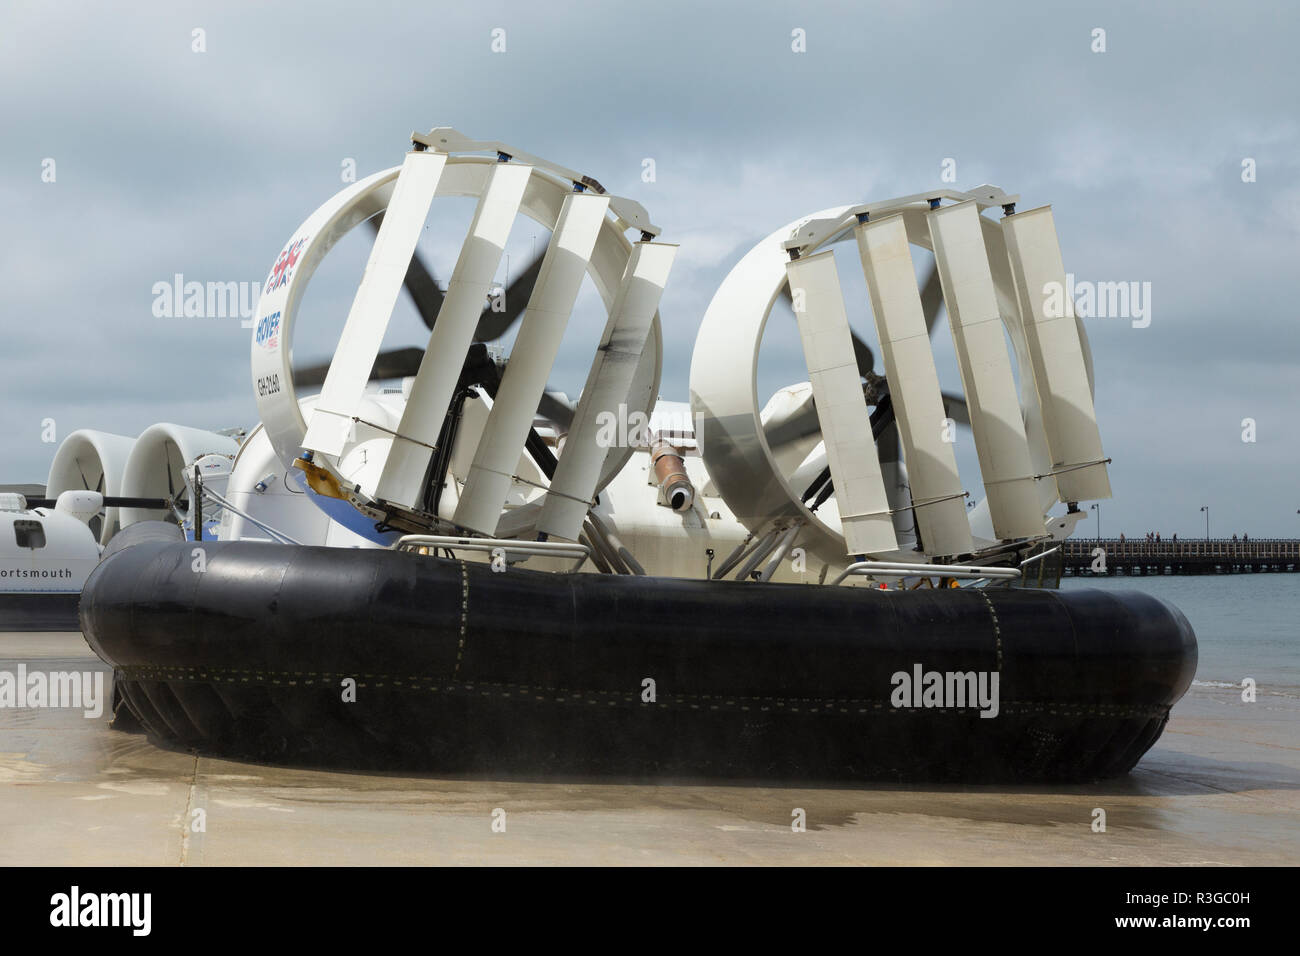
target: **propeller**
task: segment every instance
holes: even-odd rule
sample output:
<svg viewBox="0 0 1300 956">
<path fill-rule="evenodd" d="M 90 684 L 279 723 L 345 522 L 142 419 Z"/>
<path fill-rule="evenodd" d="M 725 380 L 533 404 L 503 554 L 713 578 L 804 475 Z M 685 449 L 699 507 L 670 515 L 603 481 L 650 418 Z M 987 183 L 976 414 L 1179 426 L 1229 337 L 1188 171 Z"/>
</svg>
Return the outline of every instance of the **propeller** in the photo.
<svg viewBox="0 0 1300 956">
<path fill-rule="evenodd" d="M 538 411 L 541 416 L 555 424 L 560 432 L 567 432 L 570 428 L 576 412 L 576 407 L 562 397 L 561 393 L 555 391 L 547 390 L 543 394 L 539 402 Z"/>
<path fill-rule="evenodd" d="M 88 524 L 96 539 L 98 539 L 103 528 L 103 524 L 107 516 L 107 508 L 112 506 L 107 503 L 107 499 L 104 499 L 102 508 Z M 102 496 L 104 489 L 106 473 L 102 470 L 94 490 Z M 81 465 L 78 463 L 79 471 Z"/>
<path fill-rule="evenodd" d="M 946 417 L 950 418 L 957 424 L 968 426 L 971 424 L 969 410 L 964 397 L 944 392 L 941 396 Z"/>
<path fill-rule="evenodd" d="M 524 311 L 540 272 L 542 257 L 538 256 L 504 292 L 502 298 L 505 308 L 499 312 L 492 311 L 489 305 L 485 305 L 474 338 L 476 342 L 492 341 L 506 334 Z M 404 283 L 426 327 L 432 331 L 443 302 L 444 296 L 431 272 L 426 268 L 417 251 L 412 257 Z M 383 220 L 383 212 L 367 221 L 376 237 Z"/>
<path fill-rule="evenodd" d="M 91 489 L 89 481 L 85 474 L 80 458 L 74 458 L 74 463 L 82 480 L 82 486 L 84 490 L 92 490 L 102 494 L 104 486 L 105 474 L 101 469 L 100 475 L 95 488 Z M 100 534 L 106 514 L 106 509 L 110 505 L 106 505 L 89 521 L 89 526 L 96 539 Z"/>
<path fill-rule="evenodd" d="M 489 342 L 500 338 L 506 334 L 524 312 L 540 273 L 543 256 L 538 256 L 508 287 L 503 290 L 501 300 L 504 307 L 502 311 L 496 312 L 489 307 L 485 307 L 481 315 L 474 337 L 474 342 Z"/>
<path fill-rule="evenodd" d="M 474 343 L 470 348 L 461 377 L 461 384 L 481 386 L 491 399 L 495 400 L 501 380 L 501 370 L 483 343 Z M 525 449 L 549 480 L 553 478 L 558 462 L 553 452 L 534 428 L 530 427 L 525 443 Z M 562 404 L 557 399 L 555 404 Z"/>
<path fill-rule="evenodd" d="M 489 342 L 503 337 L 523 314 L 540 273 L 542 259 L 539 255 L 501 294 L 502 311 L 493 311 L 491 303 L 485 304 L 474 336 L 474 342 Z M 425 266 L 418 252 L 411 259 L 404 281 L 404 285 L 427 329 L 432 330 L 445 297 L 431 271 Z M 424 350 L 416 348 L 402 348 L 379 352 L 370 380 L 405 377 L 416 373 Z M 322 384 L 329 366 L 328 362 L 294 369 L 294 383 L 305 387 Z M 383 219 L 382 213 L 368 220 L 371 229 L 377 234 Z"/>
<path fill-rule="evenodd" d="M 807 437 L 820 430 L 814 402 L 810 399 L 805 407 L 765 434 L 774 453 L 787 444 Z M 932 332 L 943 304 L 942 289 L 936 263 L 932 265 L 921 287 L 920 293 L 927 329 Z M 874 370 L 874 354 L 872 348 L 850 327 L 854 352 L 860 375 L 867 382 L 866 389 L 874 391 L 872 383 L 880 378 Z M 958 423 L 969 426 L 970 417 L 964 396 L 945 392 L 942 396 L 946 416 Z M 787 282 L 782 286 L 781 293 L 790 305 L 791 293 Z"/>
<path fill-rule="evenodd" d="M 188 487 L 183 488 L 181 494 L 177 494 L 174 483 L 174 471 L 172 465 L 174 450 L 180 458 L 179 451 L 170 441 L 165 446 L 166 465 L 168 488 L 168 499 L 172 504 L 171 509 L 177 524 L 184 526 L 185 515 L 189 508 L 189 502 Z M 184 468 L 185 462 L 181 457 L 177 470 Z"/>
<path fill-rule="evenodd" d="M 810 499 L 814 499 L 810 509 L 815 512 L 833 492 L 833 482 L 829 464 L 827 464 L 805 491 L 802 496 L 802 502 L 807 503 Z M 879 441 L 883 433 L 896 420 L 891 397 L 886 391 L 879 399 L 877 406 L 870 416 L 873 438 Z"/>
<path fill-rule="evenodd" d="M 425 350 L 416 347 L 408 347 L 383 351 L 378 355 L 370 376 L 371 380 L 399 378 L 416 375 Z M 295 386 L 306 387 L 322 385 L 331 364 L 327 362 L 293 369 Z"/>
<path fill-rule="evenodd" d="M 920 296 L 928 332 L 932 332 L 943 304 L 942 289 L 936 262 L 931 267 L 920 289 Z M 874 370 L 874 354 L 871 347 L 850 327 L 855 357 L 862 377 L 867 378 Z M 788 281 L 782 285 L 781 294 L 789 306 L 793 304 Z"/>
<path fill-rule="evenodd" d="M 426 268 L 417 251 L 411 258 L 404 280 L 404 286 L 411 297 L 426 327 L 431 330 L 444 300 L 444 296 L 431 272 Z M 367 221 L 377 237 L 383 217 L 382 213 Z"/>
<path fill-rule="evenodd" d="M 494 311 L 491 303 L 485 304 L 472 340 L 477 343 L 493 342 L 507 334 L 524 313 L 540 273 L 544 256 L 539 256 L 500 293 L 501 311 Z M 424 264 L 418 252 L 412 257 L 404 280 L 404 284 L 426 328 L 433 330 L 444 296 L 432 273 Z M 417 373 L 425 351 L 417 346 L 380 351 L 369 377 L 371 381 L 409 377 Z M 568 431 L 575 410 L 552 391 L 547 391 L 539 402 L 538 413 L 556 425 L 559 431 Z M 325 362 L 295 368 L 293 372 L 295 387 L 322 386 L 331 363 Z M 380 213 L 367 221 L 376 236 L 384 216 Z"/>
</svg>

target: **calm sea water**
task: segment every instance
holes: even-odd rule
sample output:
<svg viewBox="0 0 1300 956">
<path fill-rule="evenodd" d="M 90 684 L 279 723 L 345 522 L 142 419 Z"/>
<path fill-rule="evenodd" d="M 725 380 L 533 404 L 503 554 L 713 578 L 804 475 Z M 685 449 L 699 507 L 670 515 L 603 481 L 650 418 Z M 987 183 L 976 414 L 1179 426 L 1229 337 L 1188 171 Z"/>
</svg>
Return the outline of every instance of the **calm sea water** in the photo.
<svg viewBox="0 0 1300 956">
<path fill-rule="evenodd" d="M 1137 590 L 1164 599 L 1181 610 L 1195 630 L 1198 639 L 1199 661 L 1196 682 L 1206 684 L 1230 683 L 1237 686 L 1244 677 L 1252 677 L 1262 686 L 1267 685 L 1290 696 L 1300 694 L 1300 574 L 1287 573 L 1133 577 L 1063 578 L 1062 590 L 1075 590 L 1091 587 L 1107 590 Z"/>
</svg>

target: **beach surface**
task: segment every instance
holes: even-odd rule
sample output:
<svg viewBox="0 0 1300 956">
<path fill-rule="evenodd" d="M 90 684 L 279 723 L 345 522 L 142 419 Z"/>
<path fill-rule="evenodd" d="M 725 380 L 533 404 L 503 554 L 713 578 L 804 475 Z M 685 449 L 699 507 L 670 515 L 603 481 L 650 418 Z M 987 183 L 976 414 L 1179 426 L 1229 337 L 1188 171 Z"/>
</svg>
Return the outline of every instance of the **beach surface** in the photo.
<svg viewBox="0 0 1300 956">
<path fill-rule="evenodd" d="M 736 865 L 1294 865 L 1300 856 L 1300 699 L 1261 684 L 1256 702 L 1242 702 L 1240 688 L 1209 682 L 1192 685 L 1154 749 L 1125 777 L 1090 785 L 933 787 L 917 785 L 797 786 L 758 781 L 471 778 L 340 773 L 242 763 L 162 749 L 143 736 L 111 729 L 107 712 L 95 719 L 71 709 L 0 708 L 0 863 L 7 865 L 385 865 L 459 864 Z M 112 677 L 78 633 L 0 633 L 0 670 L 101 671 L 107 692 Z M 1097 808 L 1105 811 L 1105 832 L 1094 831 Z M 791 828 L 802 809 L 806 830 Z"/>
</svg>

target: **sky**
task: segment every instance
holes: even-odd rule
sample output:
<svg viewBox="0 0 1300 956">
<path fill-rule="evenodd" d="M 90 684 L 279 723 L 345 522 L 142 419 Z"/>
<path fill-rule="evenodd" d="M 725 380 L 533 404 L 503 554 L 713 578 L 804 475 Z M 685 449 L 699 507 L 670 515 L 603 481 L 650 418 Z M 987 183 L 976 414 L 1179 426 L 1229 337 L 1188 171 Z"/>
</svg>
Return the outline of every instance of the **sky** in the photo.
<svg viewBox="0 0 1300 956">
<path fill-rule="evenodd" d="M 1021 195 L 1021 209 L 1052 204 L 1067 270 L 1086 282 L 1134 282 L 1149 291 L 1149 325 L 1111 316 L 1085 320 L 1096 363 L 1096 407 L 1115 496 L 1100 506 L 1100 533 L 1204 535 L 1207 504 L 1214 535 L 1300 536 L 1300 333 L 1294 295 L 1300 225 L 1300 8 L 1288 3 L 617 3 L 170 3 L 145 10 L 90 4 L 5 3 L 0 12 L 0 208 L 6 217 L 0 268 L 0 482 L 44 482 L 58 440 L 79 427 L 135 435 L 159 420 L 218 430 L 257 422 L 248 362 L 251 334 L 238 317 L 157 317 L 153 287 L 182 273 L 186 281 L 261 282 L 297 225 L 341 187 L 349 160 L 361 176 L 401 163 L 412 131 L 446 125 L 574 167 L 643 205 L 680 252 L 660 308 L 665 338 L 663 398 L 685 400 L 696 329 L 715 288 L 750 246 L 782 224 L 826 207 L 989 182 Z M 295 357 L 318 361 L 332 353 L 369 247 L 359 234 L 343 240 L 314 279 L 294 341 Z M 575 395 L 580 390 L 603 317 L 589 288 L 580 302 L 550 383 Z M 438 201 L 420 253 L 445 283 L 471 209 Z M 807 378 L 797 337 L 774 321 L 760 370 L 764 389 Z M 405 298 L 393 316 L 386 345 L 424 345 L 425 331 Z M 507 248 L 515 272 L 547 238 L 518 223 Z M 960 387 L 946 322 L 933 340 L 942 382 Z M 964 486 L 980 494 L 973 444 L 966 431 L 957 447 Z M 874 341 L 866 303 L 849 303 L 855 328 Z M 1079 533 L 1097 533 L 1095 513 Z"/>
</svg>

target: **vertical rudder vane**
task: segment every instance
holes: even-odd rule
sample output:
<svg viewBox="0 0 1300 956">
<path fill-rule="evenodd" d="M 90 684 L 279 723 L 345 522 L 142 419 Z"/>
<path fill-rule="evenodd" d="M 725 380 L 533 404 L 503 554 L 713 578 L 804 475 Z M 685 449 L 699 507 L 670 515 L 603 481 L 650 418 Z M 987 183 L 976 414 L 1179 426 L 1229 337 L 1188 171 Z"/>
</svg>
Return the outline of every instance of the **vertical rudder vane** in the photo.
<svg viewBox="0 0 1300 956">
<path fill-rule="evenodd" d="M 575 191 L 565 198 L 507 366 L 455 512 L 455 524 L 488 535 L 494 534 L 515 477 L 515 470 L 593 252 L 609 206 L 608 196 Z"/>
<path fill-rule="evenodd" d="M 895 550 L 897 542 L 862 387 L 833 253 L 829 251 L 788 262 L 785 266 L 795 308 L 795 312 L 838 506 L 847 553 L 853 555 Z"/>
<path fill-rule="evenodd" d="M 982 222 L 976 201 L 969 200 L 929 211 L 927 219 L 981 471 L 995 536 L 1000 539 L 1032 538 L 1044 534 L 1044 516 L 1039 501 L 1020 403 L 982 232 Z"/>
<path fill-rule="evenodd" d="M 588 376 L 537 523 L 538 533 L 576 541 L 594 496 L 601 468 L 609 449 L 598 441 L 602 414 L 615 412 L 625 404 L 678 249 L 677 245 L 643 241 L 634 244 Z"/>
<path fill-rule="evenodd" d="M 376 490 L 376 497 L 411 509 L 419 506 L 429 462 L 460 377 L 462 366 L 472 341 L 533 167 L 501 161 L 493 167 L 455 266 L 412 387 L 395 438 Z"/>
<path fill-rule="evenodd" d="M 955 555 L 971 552 L 973 543 L 952 443 L 944 438 L 946 416 L 903 216 L 877 220 L 858 223 L 855 232 L 879 338 L 908 473 L 914 511 L 924 553 L 931 555 Z"/>
<path fill-rule="evenodd" d="M 372 370 L 448 157 L 439 151 L 417 149 L 407 153 L 337 347 L 303 440 L 303 448 L 336 458 L 343 452 Z"/>
<path fill-rule="evenodd" d="M 1008 254 L 1048 444 L 1053 460 L 1053 475 L 1061 502 L 1110 498 L 1111 492 L 1082 345 L 1073 308 L 1066 291 L 1066 277 L 1053 216 L 1049 205 L 1009 215 L 1001 221 Z"/>
</svg>

